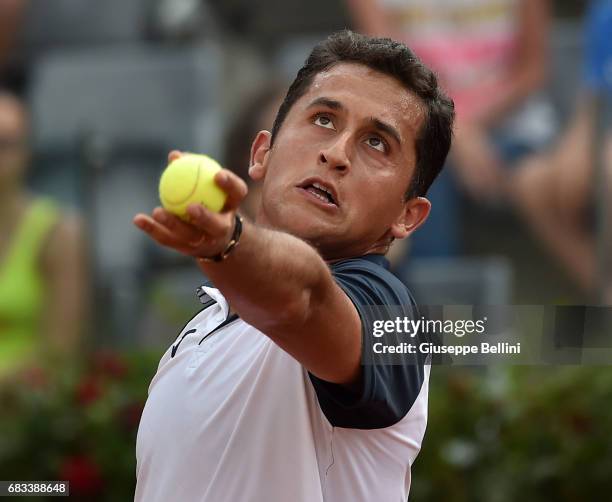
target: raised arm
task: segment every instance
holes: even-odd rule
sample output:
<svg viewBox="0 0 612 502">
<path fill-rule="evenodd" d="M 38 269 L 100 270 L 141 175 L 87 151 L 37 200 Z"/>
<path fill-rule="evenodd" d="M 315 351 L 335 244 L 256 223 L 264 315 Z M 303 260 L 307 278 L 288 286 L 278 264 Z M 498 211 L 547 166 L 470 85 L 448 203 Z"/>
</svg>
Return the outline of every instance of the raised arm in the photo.
<svg viewBox="0 0 612 502">
<path fill-rule="evenodd" d="M 349 384 L 357 381 L 360 373 L 361 345 L 361 322 L 354 305 L 334 280 L 327 264 L 314 248 L 302 240 L 288 234 L 259 226 L 245 220 L 239 244 L 224 261 L 212 263 L 197 259 L 199 266 L 225 296 L 231 307 L 244 320 L 264 333 L 312 373 L 322 379 L 334 383 Z M 140 213 L 134 219 L 134 223 L 158 243 L 197 258 L 214 256 L 223 250 L 233 234 L 236 211 L 248 191 L 244 182 L 230 171 L 223 170 L 215 176 L 216 183 L 228 193 L 228 200 L 222 213 L 213 213 L 198 205 L 189 206 L 190 224 L 160 208 L 154 209 L 152 217 Z"/>
</svg>

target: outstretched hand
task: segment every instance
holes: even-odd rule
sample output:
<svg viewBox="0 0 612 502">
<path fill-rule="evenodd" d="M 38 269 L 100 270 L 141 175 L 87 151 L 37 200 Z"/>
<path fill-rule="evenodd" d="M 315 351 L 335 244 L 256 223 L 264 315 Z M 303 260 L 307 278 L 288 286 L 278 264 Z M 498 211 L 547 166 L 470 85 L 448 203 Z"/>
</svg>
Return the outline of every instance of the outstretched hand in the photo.
<svg viewBox="0 0 612 502">
<path fill-rule="evenodd" d="M 232 172 L 226 169 L 222 169 L 214 177 L 215 183 L 228 195 L 225 204 L 220 213 L 213 212 L 198 203 L 190 204 L 187 209 L 188 221 L 182 219 L 160 207 L 156 207 L 150 215 L 139 213 L 133 218 L 133 223 L 155 241 L 162 245 L 176 250 L 187 255 L 197 257 L 209 257 L 217 255 L 224 250 L 231 238 L 234 228 L 236 212 L 248 191 L 246 183 Z M 168 157 L 169 163 L 183 155 L 177 150 L 170 152 Z"/>
</svg>

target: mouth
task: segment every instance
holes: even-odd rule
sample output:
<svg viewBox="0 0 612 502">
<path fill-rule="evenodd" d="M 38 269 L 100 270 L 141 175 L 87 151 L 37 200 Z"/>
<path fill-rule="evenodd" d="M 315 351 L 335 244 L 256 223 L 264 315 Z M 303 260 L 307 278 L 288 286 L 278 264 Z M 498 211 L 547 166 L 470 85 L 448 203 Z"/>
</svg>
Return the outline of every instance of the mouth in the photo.
<svg viewBox="0 0 612 502">
<path fill-rule="evenodd" d="M 307 193 L 311 197 L 332 208 L 339 208 L 338 196 L 334 186 L 318 178 L 310 178 L 297 185 L 297 188 Z"/>
</svg>

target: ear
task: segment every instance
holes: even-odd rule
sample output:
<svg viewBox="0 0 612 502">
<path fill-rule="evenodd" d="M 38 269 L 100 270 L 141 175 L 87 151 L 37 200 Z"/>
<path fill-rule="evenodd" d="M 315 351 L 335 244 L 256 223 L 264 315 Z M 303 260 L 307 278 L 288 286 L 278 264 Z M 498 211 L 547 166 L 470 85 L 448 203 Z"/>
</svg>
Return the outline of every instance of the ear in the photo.
<svg viewBox="0 0 612 502">
<path fill-rule="evenodd" d="M 414 197 L 406 202 L 402 213 L 391 227 L 391 235 L 397 239 L 403 239 L 407 237 L 425 222 L 429 214 L 431 207 L 430 201 L 424 197 Z"/>
<path fill-rule="evenodd" d="M 263 130 L 258 132 L 251 146 L 250 159 L 249 176 L 255 181 L 260 181 L 265 177 L 267 166 L 267 159 L 270 148 L 271 132 Z"/>
</svg>

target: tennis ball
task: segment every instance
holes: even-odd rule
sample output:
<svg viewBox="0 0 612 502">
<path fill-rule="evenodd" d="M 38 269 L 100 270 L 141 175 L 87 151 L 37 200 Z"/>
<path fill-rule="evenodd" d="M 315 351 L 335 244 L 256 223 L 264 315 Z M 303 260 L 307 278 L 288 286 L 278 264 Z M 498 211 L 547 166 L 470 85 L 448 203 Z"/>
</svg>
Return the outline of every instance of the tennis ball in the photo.
<svg viewBox="0 0 612 502">
<path fill-rule="evenodd" d="M 212 211 L 220 212 L 225 203 L 227 195 L 214 181 L 214 176 L 222 168 L 215 160 L 205 155 L 185 154 L 170 163 L 162 174 L 159 185 L 159 193 L 161 202 L 164 208 L 183 219 L 188 220 L 187 209 L 188 205 L 194 203 L 200 203 Z"/>
</svg>

